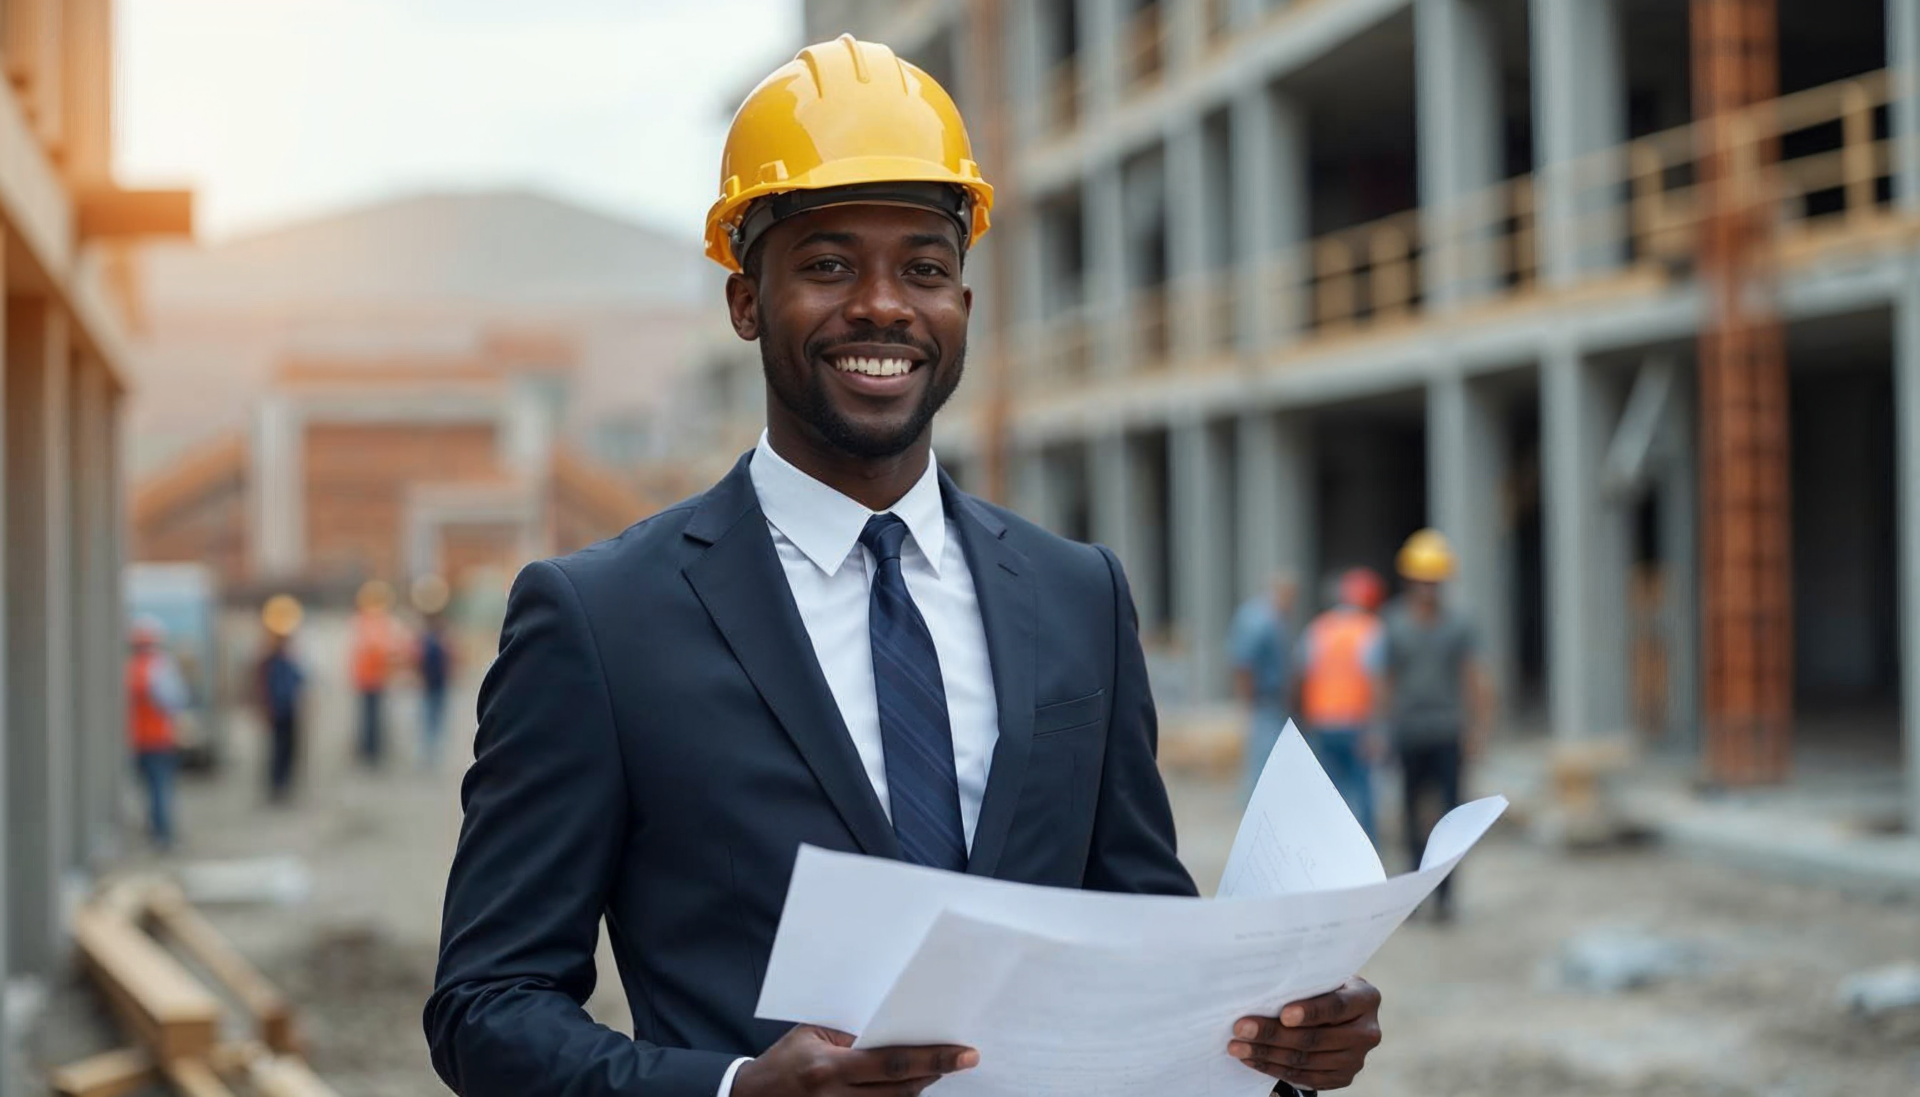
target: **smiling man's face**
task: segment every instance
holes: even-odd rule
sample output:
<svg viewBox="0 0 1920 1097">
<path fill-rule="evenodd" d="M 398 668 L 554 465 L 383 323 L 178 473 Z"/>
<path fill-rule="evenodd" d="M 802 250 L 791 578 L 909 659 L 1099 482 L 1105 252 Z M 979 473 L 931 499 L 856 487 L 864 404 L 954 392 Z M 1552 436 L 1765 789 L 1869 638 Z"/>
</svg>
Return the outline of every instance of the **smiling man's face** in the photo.
<svg viewBox="0 0 1920 1097">
<path fill-rule="evenodd" d="M 956 390 L 962 375 L 972 292 L 961 281 L 960 233 L 951 219 L 929 210 L 887 205 L 846 205 L 794 216 L 770 229 L 759 243 L 758 278 L 737 274 L 728 281 L 731 322 L 742 338 L 758 340 L 770 394 L 769 426 L 781 420 L 832 449 L 856 458 L 877 459 L 898 456 L 925 435 L 936 412 Z"/>
</svg>

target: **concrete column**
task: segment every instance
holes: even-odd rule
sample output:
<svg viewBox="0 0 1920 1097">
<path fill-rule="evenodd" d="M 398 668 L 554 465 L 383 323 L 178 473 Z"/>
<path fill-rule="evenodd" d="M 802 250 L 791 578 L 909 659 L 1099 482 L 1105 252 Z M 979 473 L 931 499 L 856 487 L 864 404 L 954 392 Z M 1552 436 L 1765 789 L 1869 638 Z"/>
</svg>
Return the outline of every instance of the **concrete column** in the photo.
<svg viewBox="0 0 1920 1097">
<path fill-rule="evenodd" d="M 1186 641 L 1192 698 L 1199 701 L 1218 700 L 1226 695 L 1224 638 L 1233 608 L 1233 498 L 1227 469 L 1232 457 L 1228 437 L 1205 421 L 1195 419 L 1174 426 L 1170 438 L 1170 496 L 1175 574 L 1175 618 Z"/>
<path fill-rule="evenodd" d="M 1888 66 L 1892 74 L 1891 127 L 1894 144 L 1894 189 L 1899 206 L 1909 213 L 1920 213 L 1920 0 L 1887 0 Z"/>
<path fill-rule="evenodd" d="M 1501 699 L 1510 698 L 1514 673 L 1511 592 L 1506 579 L 1512 558 L 1512 534 L 1501 498 L 1506 466 L 1503 450 L 1504 429 L 1497 400 L 1468 381 L 1457 369 L 1449 368 L 1438 374 L 1428 387 L 1427 424 L 1429 522 L 1444 533 L 1454 545 L 1460 561 L 1459 573 L 1449 593 L 1454 605 L 1472 621 L 1482 644 L 1483 661 Z"/>
<path fill-rule="evenodd" d="M 1015 149 L 1029 148 L 1038 142 L 1047 124 L 1045 95 L 1048 75 L 1042 68 L 1045 57 L 1041 5 L 1037 0 L 1023 0 L 1001 7 L 1003 17 L 997 44 L 1004 58 L 1009 93 L 1005 104 L 1011 135 Z M 982 93 L 992 89 L 978 89 Z"/>
<path fill-rule="evenodd" d="M 80 670 L 73 677 L 75 780 L 73 800 L 74 867 L 84 869 L 108 859 L 116 849 L 115 798 L 124 763 L 124 731 L 112 703 L 121 691 L 102 686 L 115 681 L 124 654 L 115 648 L 112 590 L 120 583 L 120 570 L 114 555 L 116 517 L 113 511 L 113 452 L 109 437 L 114 427 L 112 381 L 98 359 L 77 360 L 73 391 L 71 482 L 73 486 L 73 665 Z"/>
<path fill-rule="evenodd" d="M 72 857 L 71 818 L 62 799 L 72 790 L 72 648 L 69 568 L 73 559 L 70 537 L 71 490 L 68 451 L 69 352 L 65 316 L 42 300 L 18 298 L 8 301 L 6 318 L 8 587 L 7 800 L 9 939 L 12 973 L 48 977 L 56 972 L 61 952 L 63 882 Z"/>
<path fill-rule="evenodd" d="M 1208 33 L 1207 23 L 1209 16 L 1206 0 L 1161 0 L 1163 23 L 1166 27 L 1171 66 L 1176 72 L 1187 72 L 1199 66 L 1205 58 Z"/>
<path fill-rule="evenodd" d="M 1564 286 L 1584 276 L 1617 267 L 1623 259 L 1623 236 L 1608 226 L 1623 216 L 1608 186 L 1609 176 L 1620 178 L 1618 165 L 1611 170 L 1589 154 L 1623 145 L 1627 137 L 1625 64 L 1619 0 L 1531 0 L 1537 219 L 1541 274 L 1549 285 Z"/>
<path fill-rule="evenodd" d="M 1063 525 L 1060 515 L 1061 502 L 1052 461 L 1044 447 L 1034 446 L 1016 450 L 1011 477 L 1014 495 L 1014 510 L 1024 517 L 1056 533 L 1060 533 Z"/>
<path fill-rule="evenodd" d="M 1309 425 L 1302 413 L 1257 410 L 1243 414 L 1236 433 L 1238 474 L 1236 479 L 1239 517 L 1239 591 L 1244 598 L 1267 589 L 1275 574 L 1288 573 L 1310 594 L 1315 571 L 1313 525 L 1313 451 Z"/>
<path fill-rule="evenodd" d="M 1094 541 L 1112 549 L 1128 569 L 1134 586 L 1140 586 L 1138 578 L 1131 575 L 1141 556 L 1137 531 L 1140 520 L 1130 443 L 1123 431 L 1116 429 L 1089 439 L 1087 463 L 1090 531 Z M 1141 591 L 1135 589 L 1136 601 Z"/>
<path fill-rule="evenodd" d="M 1906 787 L 1906 815 L 1910 831 L 1920 832 L 1920 258 L 1909 255 L 1895 313 L 1894 351 L 1899 525 L 1898 581 L 1901 603 L 1902 717 Z"/>
<path fill-rule="evenodd" d="M 1078 5 L 1076 15 L 1081 41 L 1077 59 L 1082 117 L 1104 118 L 1110 115 L 1118 102 L 1122 83 L 1121 62 L 1123 15 L 1116 0 L 1067 0 Z"/>
<path fill-rule="evenodd" d="M 250 512 L 253 523 L 252 564 L 256 577 L 273 579 L 294 576 L 304 567 L 304 527 L 305 513 L 303 456 L 304 430 L 298 408 L 285 396 L 269 396 L 262 401 L 254 423 Z"/>
<path fill-rule="evenodd" d="M 1127 374 L 1130 358 L 1129 326 L 1125 323 L 1127 286 L 1127 242 L 1123 181 L 1116 165 L 1096 169 L 1087 176 L 1083 214 L 1085 219 L 1084 234 L 1088 251 L 1086 312 L 1095 356 L 1095 371 L 1114 378 Z"/>
<path fill-rule="evenodd" d="M 1598 476 L 1604 448 L 1617 413 L 1618 398 L 1571 344 L 1552 344 L 1541 365 L 1543 502 L 1545 529 L 1548 694 L 1553 734 L 1564 739 L 1616 732 L 1627 725 L 1627 699 L 1625 613 L 1628 524 L 1619 508 L 1601 501 Z"/>
<path fill-rule="evenodd" d="M 1206 140 L 1199 118 L 1182 118 L 1168 127 L 1165 139 L 1166 203 L 1170 270 L 1171 343 L 1174 360 L 1194 360 L 1204 355 L 1210 337 L 1207 328 L 1207 233 L 1208 204 Z"/>
<path fill-rule="evenodd" d="M 1232 193 L 1236 231 L 1242 238 L 1238 324 L 1242 353 L 1256 354 L 1275 344 L 1292 341 L 1304 328 L 1308 317 L 1305 278 L 1309 268 L 1304 250 L 1309 237 L 1309 155 L 1305 113 L 1300 103 L 1258 83 L 1237 93 L 1230 105 Z"/>
<path fill-rule="evenodd" d="M 1660 555 L 1665 564 L 1666 635 L 1668 642 L 1668 721 L 1671 733 L 1687 737 L 1688 744 L 1698 747 L 1700 725 L 1700 586 L 1698 573 L 1699 475 L 1695 440 L 1698 418 L 1692 375 L 1676 385 L 1669 399 L 1664 435 L 1668 441 L 1661 467 L 1659 497 Z"/>
<path fill-rule="evenodd" d="M 1423 278 L 1428 306 L 1442 310 L 1491 292 L 1495 278 L 1493 224 L 1506 211 L 1491 190 L 1504 176 L 1502 73 L 1498 30 L 1494 17 L 1481 0 L 1416 0 L 1415 13 L 1419 191 L 1426 251 L 1422 255 Z"/>
<path fill-rule="evenodd" d="M 17 397 L 14 391 L 12 358 L 0 352 L 0 486 L 7 488 L 0 500 L 0 1089 L 14 1076 L 12 1057 L 15 1021 L 7 1009 L 5 987 L 16 965 L 11 945 L 12 921 L 10 909 L 19 880 L 11 852 L 12 780 L 12 754 L 15 640 L 12 622 L 24 608 L 15 604 L 12 579 L 16 569 L 14 539 L 26 533 L 16 522 L 11 490 L 16 478 L 16 463 L 13 457 Z M 8 311 L 0 307 L 0 349 L 6 346 Z M 0 286 L 5 285 L 4 251 L 0 249 Z"/>
</svg>

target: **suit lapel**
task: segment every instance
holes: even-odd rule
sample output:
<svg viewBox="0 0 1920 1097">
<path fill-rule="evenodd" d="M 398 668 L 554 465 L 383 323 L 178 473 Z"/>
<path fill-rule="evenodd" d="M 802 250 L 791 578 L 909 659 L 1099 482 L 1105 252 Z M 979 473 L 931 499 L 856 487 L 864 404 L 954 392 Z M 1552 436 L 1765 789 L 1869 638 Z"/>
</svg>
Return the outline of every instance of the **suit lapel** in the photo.
<svg viewBox="0 0 1920 1097">
<path fill-rule="evenodd" d="M 991 876 L 1004 849 L 1025 778 L 1033 731 L 1037 648 L 1035 587 L 1028 561 L 1004 542 L 1006 527 L 993 513 L 959 491 L 943 471 L 940 482 L 949 514 L 953 516 L 974 582 L 986 636 L 999 716 L 998 737 L 969 859 L 968 873 Z"/>
<path fill-rule="evenodd" d="M 705 496 L 685 528 L 685 536 L 708 547 L 682 571 L 752 683 L 792 741 L 864 852 L 898 860 L 901 856 L 897 838 L 877 798 L 821 670 L 778 559 L 749 475 L 750 452 Z"/>
</svg>

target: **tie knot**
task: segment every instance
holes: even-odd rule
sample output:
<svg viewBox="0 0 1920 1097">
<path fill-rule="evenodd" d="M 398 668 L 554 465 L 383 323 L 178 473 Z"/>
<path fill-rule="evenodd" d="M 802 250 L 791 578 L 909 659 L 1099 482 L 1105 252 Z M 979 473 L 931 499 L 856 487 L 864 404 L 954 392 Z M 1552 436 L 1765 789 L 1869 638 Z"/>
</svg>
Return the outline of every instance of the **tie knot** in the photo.
<svg viewBox="0 0 1920 1097">
<path fill-rule="evenodd" d="M 873 554 L 877 562 L 896 560 L 900 557 L 905 539 L 909 531 L 903 520 L 893 513 L 876 514 L 869 519 L 858 540 Z"/>
</svg>

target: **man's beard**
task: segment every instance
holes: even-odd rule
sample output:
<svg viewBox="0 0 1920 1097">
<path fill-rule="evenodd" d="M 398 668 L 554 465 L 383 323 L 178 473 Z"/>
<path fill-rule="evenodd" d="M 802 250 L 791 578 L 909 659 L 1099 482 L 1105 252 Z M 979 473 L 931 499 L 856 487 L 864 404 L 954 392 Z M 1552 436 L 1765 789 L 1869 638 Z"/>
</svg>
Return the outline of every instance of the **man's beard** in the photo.
<svg viewBox="0 0 1920 1097">
<path fill-rule="evenodd" d="M 860 343 L 890 344 L 911 347 L 925 355 L 919 369 L 939 370 L 935 349 L 896 333 L 868 330 L 839 340 L 809 344 L 804 350 L 807 368 L 801 370 L 779 359 L 771 349 L 772 339 L 760 339 L 762 365 L 769 391 L 792 413 L 814 428 L 829 445 L 851 456 L 866 459 L 894 458 L 905 451 L 926 432 L 936 414 L 956 390 L 963 374 L 966 347 L 963 341 L 956 353 L 950 375 L 943 384 L 937 373 L 912 413 L 898 429 L 883 433 L 860 427 L 843 416 L 835 406 L 826 388 L 829 380 L 813 365 L 824 362 L 824 369 L 834 369 L 825 356 L 838 346 Z"/>
</svg>

